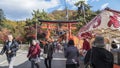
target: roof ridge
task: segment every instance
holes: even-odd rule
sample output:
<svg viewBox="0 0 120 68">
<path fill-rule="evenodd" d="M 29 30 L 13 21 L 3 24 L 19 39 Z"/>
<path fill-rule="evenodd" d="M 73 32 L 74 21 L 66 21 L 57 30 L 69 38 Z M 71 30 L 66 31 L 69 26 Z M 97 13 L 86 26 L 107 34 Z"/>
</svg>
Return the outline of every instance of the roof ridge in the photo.
<svg viewBox="0 0 120 68">
<path fill-rule="evenodd" d="M 116 13 L 120 13 L 120 11 L 115 10 L 108 7 L 106 8 L 105 9 L 105 10 L 115 12 Z"/>
</svg>

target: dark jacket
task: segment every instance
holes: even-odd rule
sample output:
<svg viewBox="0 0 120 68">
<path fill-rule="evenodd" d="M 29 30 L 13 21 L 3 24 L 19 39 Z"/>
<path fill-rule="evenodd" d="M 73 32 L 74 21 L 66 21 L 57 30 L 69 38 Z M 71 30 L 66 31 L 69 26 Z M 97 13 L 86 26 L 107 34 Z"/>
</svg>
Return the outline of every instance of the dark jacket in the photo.
<svg viewBox="0 0 120 68">
<path fill-rule="evenodd" d="M 6 41 L 0 54 L 2 54 L 6 53 L 6 55 L 10 57 L 11 56 L 16 56 L 16 53 L 19 48 L 19 44 L 14 40 L 13 40 L 11 45 L 9 47 L 9 41 Z M 9 50 L 11 50 L 11 53 L 8 53 Z"/>
<path fill-rule="evenodd" d="M 30 46 L 29 49 L 27 57 L 29 57 L 29 59 L 34 58 L 38 57 L 36 56 L 40 57 L 40 54 L 41 50 L 39 44 L 34 45 L 36 46 L 32 45 Z"/>
<path fill-rule="evenodd" d="M 66 64 L 74 64 L 73 59 L 77 62 L 78 61 L 79 53 L 77 48 L 73 46 L 68 46 L 65 51 L 65 56 L 67 59 Z"/>
<path fill-rule="evenodd" d="M 111 47 L 114 49 L 118 48 L 116 42 L 114 41 L 112 41 Z"/>
<path fill-rule="evenodd" d="M 47 58 L 49 59 L 52 59 L 54 57 L 52 57 L 54 49 L 53 43 L 48 43 L 50 44 L 46 44 L 44 47 L 44 54 L 47 54 Z"/>
<path fill-rule="evenodd" d="M 84 62 L 85 65 L 89 62 L 91 53 L 91 51 L 92 49 L 92 55 L 91 62 L 94 67 L 92 68 L 113 68 L 113 57 L 112 53 L 111 53 L 105 49 L 103 48 L 94 47 L 90 50 L 88 51 L 85 57 Z"/>
</svg>

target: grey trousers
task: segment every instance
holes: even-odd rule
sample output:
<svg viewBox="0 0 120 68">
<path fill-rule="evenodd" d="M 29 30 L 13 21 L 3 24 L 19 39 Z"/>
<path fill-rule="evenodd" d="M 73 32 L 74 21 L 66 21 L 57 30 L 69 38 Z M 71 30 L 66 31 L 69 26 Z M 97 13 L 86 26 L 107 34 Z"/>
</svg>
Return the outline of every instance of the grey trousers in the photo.
<svg viewBox="0 0 120 68">
<path fill-rule="evenodd" d="M 11 57 L 7 57 L 8 65 L 9 63 L 9 68 L 13 68 L 13 65 L 15 60 L 15 56 Z"/>
</svg>

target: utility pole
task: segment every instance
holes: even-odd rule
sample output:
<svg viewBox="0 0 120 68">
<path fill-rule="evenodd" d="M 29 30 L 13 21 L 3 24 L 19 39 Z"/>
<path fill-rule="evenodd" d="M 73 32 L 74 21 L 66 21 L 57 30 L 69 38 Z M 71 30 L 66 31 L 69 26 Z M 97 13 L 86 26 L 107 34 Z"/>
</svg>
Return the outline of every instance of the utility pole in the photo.
<svg viewBox="0 0 120 68">
<path fill-rule="evenodd" d="M 84 3 L 85 5 L 85 0 L 80 0 L 80 5 L 77 7 L 81 7 L 80 8 L 81 13 L 83 13 L 83 18 L 85 23 L 87 24 L 86 21 L 87 23 L 85 16 L 86 18 L 86 16 L 85 12 L 86 14 L 85 9 Z M 78 10 L 79 12 L 79 9 Z"/>
<path fill-rule="evenodd" d="M 66 17 L 65 17 L 68 22 L 69 19 L 68 12 L 67 3 L 66 5 L 66 0 L 64 0 L 65 7 L 66 13 Z M 66 36 L 67 40 L 66 38 L 66 43 L 68 43 L 68 39 L 69 35 L 68 35 L 70 31 L 69 28 L 68 28 L 66 32 Z M 71 24 L 67 23 L 67 27 L 69 27 L 69 25 Z"/>
<path fill-rule="evenodd" d="M 38 32 L 37 25 L 38 19 L 36 19 L 36 41 L 37 39 L 37 30 Z"/>
<path fill-rule="evenodd" d="M 66 20 L 70 19 L 67 17 L 69 17 L 68 14 L 68 10 L 66 2 L 66 0 L 64 0 L 65 4 L 66 15 L 65 19 L 66 17 Z"/>
</svg>

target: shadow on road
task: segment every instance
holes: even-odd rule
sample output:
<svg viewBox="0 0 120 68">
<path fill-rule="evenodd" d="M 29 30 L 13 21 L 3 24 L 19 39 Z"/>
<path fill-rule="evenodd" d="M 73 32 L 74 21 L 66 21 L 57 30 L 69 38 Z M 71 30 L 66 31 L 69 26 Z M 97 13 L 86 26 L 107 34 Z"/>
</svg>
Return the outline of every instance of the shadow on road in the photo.
<svg viewBox="0 0 120 68">
<path fill-rule="evenodd" d="M 65 68 L 65 61 L 59 61 L 53 60 L 52 63 L 52 68 Z M 29 61 L 25 61 L 25 62 L 17 66 L 14 66 L 14 68 L 31 68 L 31 62 Z M 45 68 L 44 61 L 42 59 L 40 63 L 39 62 L 40 68 Z M 0 66 L 0 68 L 8 68 L 8 66 Z"/>
<path fill-rule="evenodd" d="M 29 61 L 27 61 L 17 66 L 14 66 L 14 68 L 29 68 L 28 65 L 29 67 L 28 63 L 29 65 Z M 0 68 L 8 68 L 8 66 L 0 66 Z"/>
<path fill-rule="evenodd" d="M 66 60 L 64 60 L 65 58 L 64 57 L 64 53 L 58 53 L 60 52 L 56 53 L 53 54 L 54 58 L 52 61 L 52 68 L 65 68 L 66 64 Z M 24 55 L 20 55 L 22 56 L 24 57 L 19 57 L 19 55 L 16 60 L 18 60 L 13 63 L 15 63 L 14 66 L 15 64 L 14 68 L 31 68 L 31 62 L 26 59 L 28 58 L 24 58 L 25 55 L 26 57 L 26 54 L 22 54 Z M 41 60 L 40 64 L 39 62 L 40 68 L 46 68 L 44 63 L 44 59 L 41 59 Z M 7 66 L 0 65 L 0 68 L 8 68 L 8 66 Z M 17 63 L 18 61 L 19 61 L 19 63 Z M 20 63 L 20 62 L 24 62 L 22 63 Z M 6 63 L 4 64 L 6 65 Z M 27 61 L 25 61 L 25 60 L 26 60 Z M 23 61 L 23 60 L 24 60 L 24 61 Z"/>
</svg>

